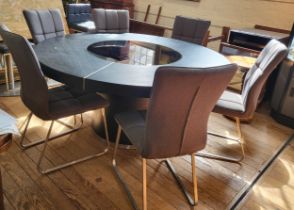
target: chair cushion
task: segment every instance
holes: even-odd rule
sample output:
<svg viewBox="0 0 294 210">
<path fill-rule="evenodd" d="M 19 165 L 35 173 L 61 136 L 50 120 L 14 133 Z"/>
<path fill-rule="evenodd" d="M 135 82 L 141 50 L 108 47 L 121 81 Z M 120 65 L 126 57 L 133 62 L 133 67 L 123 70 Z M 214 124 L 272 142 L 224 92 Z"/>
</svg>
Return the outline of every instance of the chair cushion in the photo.
<svg viewBox="0 0 294 210">
<path fill-rule="evenodd" d="M 73 90 L 68 87 L 64 86 L 53 88 L 48 90 L 49 96 L 49 116 L 47 120 L 54 120 L 60 118 L 69 116 L 82 113 L 91 110 L 107 107 L 109 102 L 103 98 L 95 93 L 91 93 Z"/>
<path fill-rule="evenodd" d="M 115 119 L 118 124 L 119 125 L 120 125 L 123 131 L 128 138 L 131 142 L 137 149 L 138 150 L 140 154 L 141 153 L 144 147 L 142 144 L 145 137 L 145 121 L 146 113 L 144 112 L 134 111 L 130 111 L 128 112 L 120 113 L 116 115 L 115 114 Z"/>
<path fill-rule="evenodd" d="M 218 101 L 215 107 L 214 108 L 213 112 L 215 112 L 226 115 L 237 115 L 236 117 L 238 116 L 245 111 L 245 106 L 243 103 L 244 100 L 240 94 L 230 91 L 225 90 L 224 92 Z"/>
<path fill-rule="evenodd" d="M 83 32 L 95 32 L 95 23 L 92 21 L 84 21 L 86 22 L 73 23 L 69 24 L 69 27 L 72 29 Z"/>
<path fill-rule="evenodd" d="M 8 48 L 4 43 L 0 43 L 0 54 L 4 54 L 9 53 L 9 49 Z"/>
</svg>

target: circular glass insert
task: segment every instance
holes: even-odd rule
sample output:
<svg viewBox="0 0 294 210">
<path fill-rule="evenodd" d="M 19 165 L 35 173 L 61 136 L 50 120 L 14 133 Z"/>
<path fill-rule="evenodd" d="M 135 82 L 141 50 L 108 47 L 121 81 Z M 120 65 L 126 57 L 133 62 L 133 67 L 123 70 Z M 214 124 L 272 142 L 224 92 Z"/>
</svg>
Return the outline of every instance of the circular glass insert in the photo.
<svg viewBox="0 0 294 210">
<path fill-rule="evenodd" d="M 125 64 L 140 65 L 160 65 L 172 63 L 180 59 L 181 58 L 181 54 L 174 50 L 170 48 L 160 45 L 150 43 L 146 42 L 136 41 L 130 41 L 117 40 L 113 41 L 106 41 L 95 43 L 89 46 L 87 49 L 101 58 L 108 60 Z"/>
</svg>

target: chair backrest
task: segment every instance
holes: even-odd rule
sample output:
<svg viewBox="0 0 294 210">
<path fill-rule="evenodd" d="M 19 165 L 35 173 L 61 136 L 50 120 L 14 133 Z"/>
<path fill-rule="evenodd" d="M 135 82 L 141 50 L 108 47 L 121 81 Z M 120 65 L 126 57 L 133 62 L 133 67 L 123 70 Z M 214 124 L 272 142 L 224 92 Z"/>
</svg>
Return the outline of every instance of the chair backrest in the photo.
<svg viewBox="0 0 294 210">
<path fill-rule="evenodd" d="M 129 32 L 129 11 L 127 10 L 120 10 L 104 9 L 98 8 L 100 9 L 93 9 L 92 12 L 93 16 L 93 20 L 95 23 L 96 29 L 96 33 L 125 33 Z"/>
<path fill-rule="evenodd" d="M 67 4 L 66 7 L 67 21 L 69 25 L 79 23 L 88 21 L 92 20 L 91 5 L 89 4 L 84 4 L 80 3 L 78 4 Z"/>
<path fill-rule="evenodd" d="M 245 110 L 244 117 L 251 117 L 255 111 L 258 101 L 259 96 L 263 87 L 267 80 L 270 75 L 281 61 L 286 57 L 288 50 L 286 46 L 280 42 L 276 40 L 271 40 L 265 47 L 261 52 L 258 57 L 255 64 L 253 66 L 247 73 L 243 85 L 242 94 L 243 102 L 245 106 Z"/>
<path fill-rule="evenodd" d="M 204 44 L 205 39 L 208 33 L 208 29 L 211 23 L 210 21 L 199 19 L 195 19 L 187 17 L 180 16 L 176 16 L 173 27 L 172 38 L 173 38 L 194 43 L 201 45 Z"/>
<path fill-rule="evenodd" d="M 43 116 L 48 114 L 48 87 L 43 75 L 39 62 L 29 42 L 23 37 L 19 35 L 7 31 L 3 25 L 0 25 L 0 33 L 5 43 L 8 47 L 12 55 L 17 67 L 20 74 L 21 80 L 21 98 L 24 103 L 32 112 L 38 116 Z"/>
<path fill-rule="evenodd" d="M 198 69 L 169 67 L 161 67 L 156 71 L 151 98 L 148 110 L 147 117 L 146 133 L 143 144 L 142 156 L 146 158 L 165 158 L 193 153 L 204 148 L 206 144 L 208 117 L 220 96 L 233 76 L 237 68 L 236 64 L 232 64 L 223 66 L 211 68 Z"/>
<path fill-rule="evenodd" d="M 49 38 L 52 38 L 57 36 L 61 36 L 65 35 L 65 31 L 62 18 L 60 11 L 61 10 L 55 9 L 50 9 L 46 10 L 24 10 L 23 13 L 28 26 L 35 44 L 37 44 Z"/>
</svg>

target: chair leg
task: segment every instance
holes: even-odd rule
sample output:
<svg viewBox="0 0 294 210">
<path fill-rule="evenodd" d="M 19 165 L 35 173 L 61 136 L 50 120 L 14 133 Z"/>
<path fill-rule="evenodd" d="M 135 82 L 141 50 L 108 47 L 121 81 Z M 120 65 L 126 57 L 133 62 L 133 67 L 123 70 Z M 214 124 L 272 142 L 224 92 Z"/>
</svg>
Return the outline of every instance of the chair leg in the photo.
<svg viewBox="0 0 294 210">
<path fill-rule="evenodd" d="M 1 59 L 3 61 L 1 61 L 3 65 L 4 73 L 5 71 L 5 76 L 6 90 L 9 90 L 9 85 L 8 70 L 7 68 L 6 57 L 8 55 L 4 54 L 3 55 Z"/>
<path fill-rule="evenodd" d="M 129 201 L 130 201 L 133 208 L 133 209 L 138 210 L 139 210 L 138 206 L 134 198 L 129 189 L 127 184 L 124 180 L 119 170 L 116 162 L 116 158 L 117 152 L 122 130 L 121 126 L 118 127 L 118 128 L 116 140 L 114 150 L 112 161 L 113 171 L 114 169 L 115 174 L 117 177 L 120 183 L 123 187 L 127 194 Z"/>
<path fill-rule="evenodd" d="M 13 90 L 15 87 L 14 74 L 13 70 L 12 55 L 10 54 L 5 54 L 5 62 L 6 70 L 9 82 L 9 89 Z"/>
<path fill-rule="evenodd" d="M 170 170 L 178 185 L 184 194 L 186 198 L 191 206 L 195 206 L 198 202 L 197 180 L 196 175 L 195 154 L 191 155 L 192 160 L 191 164 L 192 168 L 192 172 L 194 191 L 194 197 L 192 198 L 191 196 L 185 188 L 179 177 L 178 177 L 174 168 L 169 160 L 164 160 L 169 170 Z M 123 187 L 127 194 L 128 198 L 134 210 L 139 210 L 138 206 L 127 184 L 124 180 L 118 168 L 116 161 L 116 157 L 120 138 L 122 129 L 119 125 L 115 144 L 112 162 L 113 169 L 119 181 Z M 143 158 L 142 161 L 142 165 L 143 185 L 143 189 L 142 187 L 143 195 L 142 200 L 143 205 L 142 209 L 147 210 L 147 159 Z"/>
<path fill-rule="evenodd" d="M 24 142 L 26 133 L 33 115 L 33 113 L 30 113 L 25 121 L 25 128 L 22 134 L 20 142 L 20 145 L 22 149 L 27 149 L 34 146 L 44 143 L 46 139 L 37 140 L 33 142 L 25 144 Z M 71 129 L 71 130 L 64 132 L 60 134 L 58 134 L 49 138 L 48 141 L 50 141 L 58 138 L 69 134 L 77 131 L 82 127 L 83 123 L 82 121 L 80 125 L 80 126 L 76 128 L 73 127 L 65 123 L 60 121 L 55 121 L 57 122 Z"/>
<path fill-rule="evenodd" d="M 54 121 L 52 121 L 45 140 L 44 142 L 44 146 L 38 161 L 37 166 L 38 169 L 40 173 L 45 174 L 46 174 L 65 168 L 91 159 L 102 156 L 108 152 L 110 143 L 109 142 L 109 136 L 107 128 L 107 124 L 105 114 L 105 110 L 101 108 L 101 112 L 103 117 L 104 125 L 106 136 L 106 140 L 107 144 L 103 151 L 98 153 L 92 154 L 85 157 L 80 158 L 72 161 L 67 162 L 51 168 L 46 169 L 42 169 L 41 166 L 42 161 L 44 157 L 47 146 L 50 139 L 50 136 Z"/>
<path fill-rule="evenodd" d="M 142 167 L 143 183 L 143 189 L 142 187 L 143 193 L 142 191 L 143 197 L 143 210 L 147 210 L 147 161 L 144 157 L 142 160 Z"/>
<path fill-rule="evenodd" d="M 24 121 L 20 124 L 19 129 L 21 131 L 24 125 L 25 126 L 26 125 L 31 115 L 31 113 L 29 113 L 26 117 Z"/>
<path fill-rule="evenodd" d="M 235 117 L 236 129 L 238 137 L 236 139 L 234 138 L 230 138 L 219 134 L 211 133 L 207 133 L 210 135 L 226 139 L 226 140 L 235 141 L 240 145 L 241 153 L 240 157 L 236 158 L 228 157 L 229 156 L 224 156 L 208 153 L 200 152 L 202 153 L 197 153 L 196 156 L 212 159 L 229 162 L 235 163 L 239 163 L 245 158 L 244 141 L 241 130 L 240 121 L 240 119 Z"/>
<path fill-rule="evenodd" d="M 180 189 L 184 195 L 186 199 L 191 206 L 193 206 L 197 205 L 198 201 L 198 197 L 197 184 L 196 172 L 195 157 L 194 157 L 194 161 L 192 156 L 194 156 L 196 155 L 194 154 L 191 155 L 192 160 L 191 164 L 192 168 L 192 175 L 193 183 L 194 195 L 192 199 L 192 197 L 185 187 L 181 180 L 177 174 L 175 169 L 171 162 L 168 160 L 164 160 L 164 161 L 167 166 L 167 167 L 172 174 Z"/>
<path fill-rule="evenodd" d="M 105 112 L 105 111 L 104 107 L 102 110 L 101 108 L 101 115 L 102 113 L 104 127 L 106 140 L 107 147 L 106 149 L 108 150 L 110 145 L 109 138 L 108 126 Z M 83 124 L 83 117 L 81 114 L 81 118 Z"/>
<path fill-rule="evenodd" d="M 39 171 L 39 172 L 43 173 L 43 170 L 41 169 L 41 165 L 43 158 L 44 157 L 48 142 L 48 141 L 50 137 L 51 132 L 54 124 L 54 121 L 51 121 L 51 123 L 45 139 L 44 142 L 44 146 L 39 158 L 38 162 L 37 163 L 37 168 Z"/>
<path fill-rule="evenodd" d="M 194 201 L 197 206 L 198 203 L 198 183 L 197 181 L 196 166 L 195 154 L 192 154 L 191 157 L 191 161 L 192 173 L 193 185 L 194 197 Z"/>
</svg>

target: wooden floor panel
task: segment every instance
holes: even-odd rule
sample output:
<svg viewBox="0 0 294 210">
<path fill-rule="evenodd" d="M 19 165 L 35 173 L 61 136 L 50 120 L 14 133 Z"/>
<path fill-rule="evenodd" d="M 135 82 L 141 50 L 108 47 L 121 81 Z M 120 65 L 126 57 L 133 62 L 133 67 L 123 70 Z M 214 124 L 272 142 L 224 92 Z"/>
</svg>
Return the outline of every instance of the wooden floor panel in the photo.
<svg viewBox="0 0 294 210">
<path fill-rule="evenodd" d="M 288 146 L 284 151 L 275 161 L 269 169 L 253 188 L 250 193 L 247 197 L 242 203 L 239 209 L 254 210 L 258 210 L 265 209 L 269 210 L 282 209 L 294 209 L 294 199 L 293 201 L 294 193 L 294 150 L 293 146 Z M 294 140 L 292 140 L 293 145 Z"/>
<path fill-rule="evenodd" d="M 42 145 L 23 151 L 18 147 L 19 137 L 17 137 L 9 151 L 0 155 L 0 165 L 2 172 L 5 199 L 4 200 L 7 209 L 105 209 L 121 209 L 126 210 L 131 208 L 126 195 L 117 181 L 111 167 L 111 160 L 113 149 L 106 155 L 48 175 L 40 175 L 35 167 L 42 149 Z M 197 157 L 196 159 L 199 191 L 199 204 L 195 209 L 226 209 L 240 192 L 250 184 L 260 168 L 287 139 L 294 131 L 277 123 L 263 111 L 256 114 L 251 124 L 242 124 L 242 129 L 246 142 L 245 147 L 246 157 L 241 165 L 229 163 Z M 91 119 L 96 113 L 90 112 L 85 114 L 85 126 L 79 131 L 56 141 L 50 142 L 42 167 L 49 167 L 89 154 L 100 152 L 104 144 L 91 128 Z M 174 209 L 193 209 L 188 204 L 165 165 L 159 160 L 147 160 L 148 184 L 148 203 L 149 209 L 169 210 Z M 141 160 L 134 150 L 126 150 L 120 149 L 118 153 L 118 163 L 122 173 L 128 183 L 139 205 L 141 205 L 141 185 L 142 181 L 141 172 Z M 207 151 L 220 154 L 239 155 L 238 145 L 229 141 L 225 141 L 209 136 L 208 141 Z M 16 117 L 21 124 L 28 112 L 21 102 L 19 98 L 0 98 L 0 107 Z M 192 193 L 191 174 L 191 161 L 189 156 L 171 159 L 182 181 Z M 209 121 L 209 129 L 230 136 L 235 136 L 234 123 L 220 115 L 212 114 Z M 31 129 L 27 132 L 30 139 L 35 139 L 44 137 L 49 124 L 34 117 Z M 283 156 L 293 162 L 293 144 Z M 65 129 L 65 128 L 57 124 L 53 131 L 57 133 Z M 258 205 L 247 204 L 243 207 L 249 209 L 262 205 L 257 201 Z M 289 188 L 293 188 L 292 181 L 289 186 L 285 187 L 285 192 L 289 192 Z M 293 177 L 293 166 L 289 166 Z M 67 118 L 69 122 L 73 119 Z"/>
</svg>

